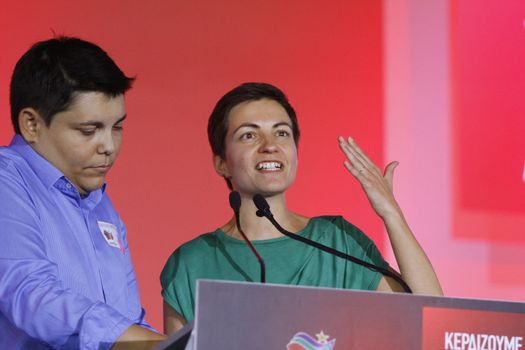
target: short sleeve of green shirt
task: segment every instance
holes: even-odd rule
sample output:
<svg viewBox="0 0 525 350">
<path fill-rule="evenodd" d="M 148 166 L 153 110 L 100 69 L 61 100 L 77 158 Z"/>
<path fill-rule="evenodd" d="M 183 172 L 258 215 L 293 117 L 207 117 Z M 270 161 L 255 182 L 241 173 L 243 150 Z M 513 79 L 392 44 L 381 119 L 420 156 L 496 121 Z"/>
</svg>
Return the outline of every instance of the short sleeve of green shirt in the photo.
<svg viewBox="0 0 525 350">
<path fill-rule="evenodd" d="M 235 239 L 225 234 L 221 229 L 202 235 L 178 248 L 169 258 L 161 274 L 162 293 L 163 299 L 188 321 L 192 321 L 194 316 L 196 284 L 197 279 L 210 279 L 259 282 L 260 268 L 256 259 L 244 241 Z M 283 236 L 275 239 L 251 241 L 264 260 L 266 267 L 266 278 L 268 283 L 352 289 L 376 290 L 382 275 L 378 272 L 319 250 L 305 244 Z M 304 229 L 297 234 L 378 266 L 388 269 L 388 264 L 382 257 L 376 246 L 363 232 L 340 216 L 323 216 L 312 218 Z"/>
</svg>

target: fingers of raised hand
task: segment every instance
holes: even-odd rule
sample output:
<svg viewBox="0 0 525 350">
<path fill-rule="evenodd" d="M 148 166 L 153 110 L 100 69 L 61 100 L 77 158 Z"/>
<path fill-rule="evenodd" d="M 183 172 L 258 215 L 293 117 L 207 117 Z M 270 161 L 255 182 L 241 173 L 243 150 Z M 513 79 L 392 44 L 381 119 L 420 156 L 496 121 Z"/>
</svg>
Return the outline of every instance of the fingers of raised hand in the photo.
<svg viewBox="0 0 525 350">
<path fill-rule="evenodd" d="M 349 167 L 345 165 L 349 171 L 351 171 L 354 176 L 368 172 L 373 174 L 382 176 L 380 169 L 373 163 L 359 147 L 350 136 L 347 141 L 343 137 L 339 137 L 339 143 L 340 147 L 347 157 L 351 164 L 357 171 L 357 173 L 352 172 Z"/>
<path fill-rule="evenodd" d="M 341 149 L 348 159 L 350 161 L 345 161 L 345 165 L 348 170 L 352 172 L 352 174 L 357 175 L 361 172 L 363 172 L 365 168 L 365 164 L 363 164 L 363 160 L 359 157 L 357 153 L 350 145 L 349 143 L 340 136 L 339 141 L 339 145 Z"/>
<path fill-rule="evenodd" d="M 363 172 L 364 174 L 365 170 L 364 168 L 358 168 L 353 165 L 352 164 L 352 163 L 348 161 L 344 161 L 344 165 L 347 169 L 354 177 L 358 178 L 362 178 L 364 177 Z"/>
</svg>

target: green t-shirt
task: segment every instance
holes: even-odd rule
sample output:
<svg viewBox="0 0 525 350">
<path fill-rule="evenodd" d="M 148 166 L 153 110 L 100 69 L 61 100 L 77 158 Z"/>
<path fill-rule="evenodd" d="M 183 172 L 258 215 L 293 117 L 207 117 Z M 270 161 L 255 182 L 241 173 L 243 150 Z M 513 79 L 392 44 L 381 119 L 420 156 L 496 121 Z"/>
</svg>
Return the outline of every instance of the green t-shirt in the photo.
<svg viewBox="0 0 525 350">
<path fill-rule="evenodd" d="M 220 228 L 213 232 L 202 235 L 182 245 L 170 256 L 161 274 L 162 293 L 163 299 L 189 322 L 194 318 L 196 279 L 210 279 L 260 282 L 260 267 L 257 260 L 245 242 L 228 236 Z M 353 289 L 375 290 L 382 276 L 380 273 L 327 253 L 305 244 L 284 236 L 279 238 L 251 241 L 265 262 L 267 283 Z M 312 218 L 304 229 L 297 234 L 384 268 L 388 267 L 374 243 L 356 227 L 339 216 L 323 216 Z"/>
</svg>

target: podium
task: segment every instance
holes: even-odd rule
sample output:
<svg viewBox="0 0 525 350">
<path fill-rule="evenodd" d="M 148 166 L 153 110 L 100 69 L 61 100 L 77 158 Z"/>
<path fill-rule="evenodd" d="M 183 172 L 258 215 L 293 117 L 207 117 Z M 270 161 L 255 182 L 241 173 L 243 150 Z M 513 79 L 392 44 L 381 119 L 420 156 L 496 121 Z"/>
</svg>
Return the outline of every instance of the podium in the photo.
<svg viewBox="0 0 525 350">
<path fill-rule="evenodd" d="M 525 303 L 415 295 L 267 284 L 200 280 L 197 285 L 196 317 L 193 325 L 188 325 L 159 345 L 156 350 L 166 349 L 171 350 L 238 350 L 314 350 L 386 349 L 465 350 L 512 350 L 525 349 Z"/>
</svg>

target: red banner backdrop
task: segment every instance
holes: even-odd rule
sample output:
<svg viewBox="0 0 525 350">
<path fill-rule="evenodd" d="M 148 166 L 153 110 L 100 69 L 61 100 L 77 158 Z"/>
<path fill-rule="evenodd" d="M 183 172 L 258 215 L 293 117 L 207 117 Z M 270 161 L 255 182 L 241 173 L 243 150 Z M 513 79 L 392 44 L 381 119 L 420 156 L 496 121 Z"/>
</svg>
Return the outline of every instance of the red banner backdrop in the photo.
<svg viewBox="0 0 525 350">
<path fill-rule="evenodd" d="M 525 100 L 523 96 L 525 89 L 525 39 L 524 21 L 525 3 L 517 1 L 510 2 L 503 6 L 496 2 L 486 2 L 473 7 L 465 2 L 453 2 L 451 21 L 451 38 L 453 115 L 455 168 L 455 232 L 460 237 L 514 244 L 525 244 Z"/>
<path fill-rule="evenodd" d="M 235 1 L 106 1 L 74 2 L 62 0 L 40 1 L 18 1 L 3 1 L 0 16 L 0 144 L 8 144 L 12 135 L 8 102 L 8 83 L 16 60 L 36 41 L 51 37 L 54 33 L 77 36 L 100 44 L 128 74 L 137 76 L 135 87 L 127 96 L 128 115 L 120 158 L 110 174 L 108 190 L 126 223 L 143 302 L 152 324 L 162 330 L 159 274 L 167 257 L 181 243 L 224 224 L 231 215 L 227 200 L 227 189 L 223 180 L 214 173 L 206 133 L 207 118 L 216 100 L 226 91 L 244 81 L 267 81 L 283 88 L 288 94 L 298 113 L 303 136 L 300 145 L 298 178 L 289 195 L 289 204 L 295 210 L 306 215 L 341 214 L 362 228 L 382 247 L 383 243 L 382 225 L 373 213 L 360 188 L 343 167 L 337 140 L 337 135 L 352 135 L 377 163 L 382 164 L 382 1 L 305 2 L 300 0 L 252 2 Z"/>
<path fill-rule="evenodd" d="M 128 74 L 138 76 L 134 87 L 127 96 L 128 113 L 121 156 L 108 178 L 108 189 L 127 226 L 142 299 L 153 325 L 162 329 L 159 273 L 168 255 L 183 242 L 222 225 L 230 216 L 225 183 L 213 171 L 205 129 L 209 114 L 216 100 L 227 90 L 245 81 L 267 81 L 285 89 L 297 111 L 302 131 L 297 181 L 289 192 L 288 201 L 292 209 L 306 215 L 341 214 L 367 232 L 382 249 L 387 245 L 380 220 L 375 216 L 359 186 L 345 170 L 337 143 L 337 135 L 352 135 L 380 166 L 394 159 L 384 159 L 384 131 L 398 130 L 396 139 L 388 142 L 414 162 L 400 165 L 397 179 L 412 179 L 396 188 L 400 199 L 442 198 L 444 202 L 413 201 L 406 203 L 417 234 L 429 252 L 449 294 L 523 300 L 525 281 L 523 277 L 525 210 L 524 166 L 525 158 L 525 107 L 524 28 L 525 9 L 523 2 L 471 1 L 426 2 L 407 0 L 384 3 L 379 0 L 317 2 L 295 0 L 248 3 L 237 0 L 213 1 L 93 1 L 81 3 L 62 0 L 38 1 L 5 0 L 0 15 L 0 145 L 8 144 L 12 136 L 9 114 L 9 79 L 16 60 L 35 42 L 57 34 L 74 35 L 100 44 Z M 394 73 L 388 86 L 405 87 L 409 93 L 388 103 L 407 113 L 386 124 L 383 119 L 384 62 Z M 424 110 L 449 110 L 448 101 L 435 99 L 440 105 L 428 104 L 425 99 L 438 89 L 450 98 L 450 115 L 427 121 Z M 383 29 L 397 27 L 399 32 L 388 32 L 396 58 L 385 57 Z M 428 154 L 439 155 L 438 163 L 446 167 L 450 158 L 450 175 L 434 171 Z M 439 44 L 449 59 L 444 63 L 428 54 Z M 384 26 L 384 8 L 397 13 L 395 23 Z M 441 78 L 433 81 L 428 67 L 437 67 Z M 435 33 L 448 33 L 446 44 L 431 36 Z M 426 217 L 439 217 L 432 224 L 434 231 L 426 229 Z M 448 11 L 442 20 L 432 8 Z M 446 135 L 450 128 L 451 138 L 434 139 L 435 134 Z M 419 176 L 430 167 L 431 176 Z M 439 128 L 439 133 L 420 125 Z"/>
<path fill-rule="evenodd" d="M 525 100 L 523 96 L 525 89 L 525 21 L 525 2 L 511 1 L 503 5 L 494 1 L 473 4 L 465 1 L 452 1 L 451 6 L 451 79 L 453 146 L 454 171 L 453 232 L 455 238 L 481 242 L 487 245 L 489 250 L 487 275 L 491 285 L 512 288 L 525 288 L 523 265 L 525 261 Z"/>
</svg>

